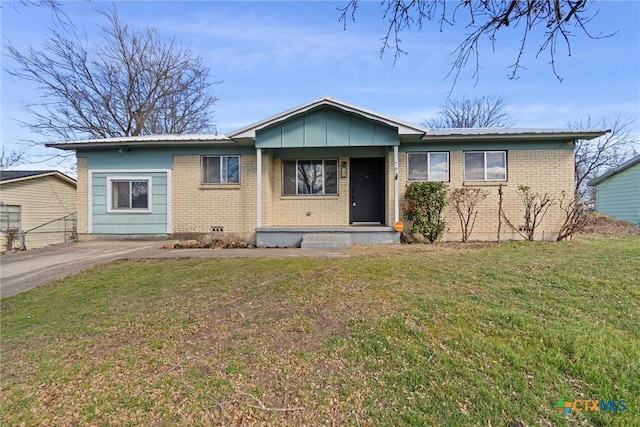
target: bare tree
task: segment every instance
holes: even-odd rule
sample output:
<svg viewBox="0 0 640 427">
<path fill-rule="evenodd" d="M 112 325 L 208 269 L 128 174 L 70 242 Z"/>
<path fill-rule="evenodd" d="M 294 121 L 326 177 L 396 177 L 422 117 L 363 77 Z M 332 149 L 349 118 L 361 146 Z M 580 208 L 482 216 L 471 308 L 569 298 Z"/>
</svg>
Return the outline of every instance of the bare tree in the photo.
<svg viewBox="0 0 640 427">
<path fill-rule="evenodd" d="M 564 45 L 569 56 L 571 52 L 570 39 L 575 36 L 575 32 L 584 34 L 591 38 L 601 38 L 613 35 L 592 35 L 587 28 L 588 23 L 597 13 L 593 8 L 593 0 L 545 0 L 477 1 L 461 0 L 454 2 L 443 0 L 380 0 L 380 6 L 383 12 L 383 17 L 388 23 L 386 32 L 382 39 L 381 56 L 388 50 L 393 50 L 395 59 L 405 52 L 401 47 L 401 32 L 414 29 L 420 30 L 429 22 L 436 22 L 441 32 L 448 26 L 461 25 L 469 31 L 453 53 L 455 57 L 450 73 L 454 75 L 454 83 L 462 69 L 471 60 L 476 62 L 474 75 L 477 80 L 479 71 L 480 42 L 486 38 L 493 44 L 499 31 L 510 27 L 513 31 L 519 31 L 519 35 L 511 35 L 521 40 L 519 51 L 511 67 L 510 78 L 515 78 L 519 70 L 524 67 L 522 61 L 531 37 L 541 37 L 537 50 L 537 56 L 546 51 L 549 56 L 549 62 L 557 78 L 561 79 L 556 69 L 556 56 L 559 45 Z M 346 28 L 348 19 L 355 21 L 359 0 L 351 0 L 342 8 L 338 8 L 341 13 L 340 20 Z M 542 36 L 534 34 L 538 30 L 542 32 Z"/>
<path fill-rule="evenodd" d="M 164 133 L 180 134 L 210 131 L 213 127 L 211 121 L 212 110 L 218 98 L 212 90 L 216 82 L 211 81 L 210 69 L 203 64 L 203 60 L 174 39 L 165 40 L 154 28 L 139 29 L 130 27 L 119 19 L 115 10 L 101 12 L 107 23 L 101 27 L 103 44 L 91 50 L 85 35 L 81 36 L 76 29 L 53 30 L 41 49 L 29 48 L 23 52 L 9 43 L 7 51 L 18 64 L 17 68 L 9 71 L 13 76 L 37 83 L 41 89 L 42 99 L 40 103 L 26 106 L 34 120 L 24 124 L 37 133 L 56 140 L 69 140 L 85 138 L 101 138 Z"/>
<path fill-rule="evenodd" d="M 634 120 L 617 118 L 612 123 L 605 120 L 596 123 L 590 118 L 568 125 L 573 129 L 581 130 L 599 128 L 612 130 L 599 138 L 588 140 L 576 140 L 575 145 L 575 162 L 574 166 L 575 184 L 575 196 L 578 201 L 592 201 L 594 197 L 587 184 L 598 175 L 618 166 L 635 153 L 634 144 L 638 143 L 630 129 Z"/>
<path fill-rule="evenodd" d="M 484 127 L 511 127 L 511 114 L 507 109 L 507 99 L 499 95 L 494 96 L 484 96 L 471 99 L 466 98 L 458 99 L 454 99 L 448 98 L 446 102 L 440 106 L 439 116 L 422 122 L 423 125 L 430 128 L 461 128 Z"/>
</svg>

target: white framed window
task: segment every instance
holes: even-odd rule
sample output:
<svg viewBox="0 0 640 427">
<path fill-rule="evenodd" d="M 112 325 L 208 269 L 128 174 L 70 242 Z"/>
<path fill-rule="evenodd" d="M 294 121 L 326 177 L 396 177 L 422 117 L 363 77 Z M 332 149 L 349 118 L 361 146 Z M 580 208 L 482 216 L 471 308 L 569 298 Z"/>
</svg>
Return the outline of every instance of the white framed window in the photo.
<svg viewBox="0 0 640 427">
<path fill-rule="evenodd" d="M 321 159 L 315 160 L 282 160 L 282 195 L 338 195 L 338 161 L 334 159 L 329 160 Z"/>
<path fill-rule="evenodd" d="M 420 153 L 407 153 L 408 171 L 408 181 L 449 181 L 449 152 L 422 152 Z"/>
<path fill-rule="evenodd" d="M 19 231 L 21 228 L 21 205 L 5 205 L 3 202 L 0 206 L 0 231 Z"/>
<path fill-rule="evenodd" d="M 107 177 L 107 212 L 117 212 L 130 213 L 151 212 L 151 177 L 139 177 Z"/>
<path fill-rule="evenodd" d="M 202 156 L 202 184 L 240 184 L 240 155 L 231 155 L 229 156 Z"/>
<path fill-rule="evenodd" d="M 507 160 L 506 151 L 475 151 L 473 152 L 464 152 L 464 181 L 507 181 Z"/>
</svg>

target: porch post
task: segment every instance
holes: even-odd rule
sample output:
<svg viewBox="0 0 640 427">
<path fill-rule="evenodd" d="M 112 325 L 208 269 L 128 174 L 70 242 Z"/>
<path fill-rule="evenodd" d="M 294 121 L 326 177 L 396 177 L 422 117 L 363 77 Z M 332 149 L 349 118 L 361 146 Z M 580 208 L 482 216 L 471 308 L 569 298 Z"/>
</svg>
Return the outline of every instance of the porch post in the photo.
<svg viewBox="0 0 640 427">
<path fill-rule="evenodd" d="M 394 175 L 394 226 L 399 220 L 399 191 L 398 170 L 399 169 L 398 162 L 398 147 L 397 145 L 393 147 Z"/>
<path fill-rule="evenodd" d="M 256 228 L 261 227 L 262 199 L 262 155 L 261 148 L 256 148 L 256 185 Z"/>
</svg>

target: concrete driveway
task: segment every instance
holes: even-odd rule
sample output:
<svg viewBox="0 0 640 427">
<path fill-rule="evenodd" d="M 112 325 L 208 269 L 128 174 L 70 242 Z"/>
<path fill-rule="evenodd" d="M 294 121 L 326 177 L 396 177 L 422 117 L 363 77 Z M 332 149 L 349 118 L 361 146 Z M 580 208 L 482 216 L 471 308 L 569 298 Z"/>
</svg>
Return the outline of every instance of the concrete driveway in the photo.
<svg viewBox="0 0 640 427">
<path fill-rule="evenodd" d="M 349 249 L 322 250 L 318 249 L 177 249 L 167 250 L 162 248 L 163 241 L 115 241 L 107 240 L 56 245 L 22 252 L 10 253 L 0 257 L 0 298 L 13 295 L 70 275 L 94 266 L 119 259 L 180 258 L 235 257 L 298 257 L 311 256 L 340 257 L 349 256 Z"/>
<path fill-rule="evenodd" d="M 98 241 L 55 245 L 21 252 L 17 252 L 4 255 L 0 258 L 0 295 L 4 297 L 19 293 L 54 280 L 59 279 L 99 264 L 122 258 L 133 256 L 137 252 L 143 252 L 147 250 L 160 247 L 163 243 L 155 242 L 129 242 Z"/>
</svg>

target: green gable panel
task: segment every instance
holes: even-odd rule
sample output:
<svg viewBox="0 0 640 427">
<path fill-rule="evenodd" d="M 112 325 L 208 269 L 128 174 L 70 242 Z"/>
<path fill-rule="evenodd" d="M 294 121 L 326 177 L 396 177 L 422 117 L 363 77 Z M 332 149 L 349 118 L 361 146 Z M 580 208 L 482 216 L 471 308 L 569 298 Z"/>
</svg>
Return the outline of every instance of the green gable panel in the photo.
<svg viewBox="0 0 640 427">
<path fill-rule="evenodd" d="M 285 123 L 282 127 L 282 147 L 299 147 L 302 143 L 304 146 L 305 126 L 304 120 L 300 119 L 292 121 Z"/>
<path fill-rule="evenodd" d="M 328 118 L 326 113 L 323 114 L 315 113 L 304 118 L 304 125 L 305 129 L 304 144 L 305 147 L 327 147 L 327 120 Z"/>
<path fill-rule="evenodd" d="M 256 132 L 256 148 L 282 148 L 282 128 L 278 126 L 279 127 L 272 127 L 261 130 Z"/>
<path fill-rule="evenodd" d="M 351 122 L 350 145 L 355 146 L 369 146 L 373 145 L 374 126 L 371 122 L 367 122 L 354 118 Z"/>
<path fill-rule="evenodd" d="M 261 130 L 256 131 L 256 148 L 291 148 L 314 147 L 327 147 L 390 146 L 399 145 L 397 129 L 372 120 L 366 120 L 351 114 L 342 113 L 331 109 L 320 109 L 288 120 Z"/>
<path fill-rule="evenodd" d="M 327 117 L 327 147 L 345 147 L 350 146 L 350 132 L 351 122 L 350 117 L 343 114 L 339 114 L 334 112 L 328 112 Z"/>
<path fill-rule="evenodd" d="M 392 128 L 376 125 L 375 127 L 374 125 L 373 145 L 376 146 L 398 145 L 398 139 L 397 130 Z"/>
</svg>

